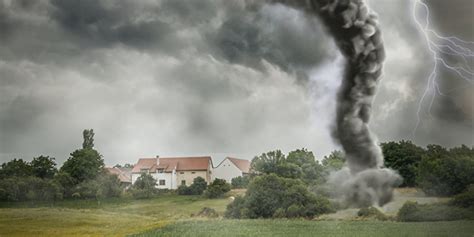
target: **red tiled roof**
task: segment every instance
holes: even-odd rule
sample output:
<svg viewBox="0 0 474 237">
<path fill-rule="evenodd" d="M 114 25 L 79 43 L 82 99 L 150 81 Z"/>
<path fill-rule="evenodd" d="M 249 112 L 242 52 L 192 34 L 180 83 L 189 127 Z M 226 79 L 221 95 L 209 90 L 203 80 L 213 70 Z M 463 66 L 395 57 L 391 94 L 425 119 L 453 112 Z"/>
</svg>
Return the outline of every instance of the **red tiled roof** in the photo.
<svg viewBox="0 0 474 237">
<path fill-rule="evenodd" d="M 210 156 L 204 156 L 202 157 L 171 157 L 149 158 L 141 158 L 138 162 L 134 167 L 132 171 L 134 173 L 139 173 L 143 169 L 150 169 L 150 172 L 154 172 L 158 169 L 164 169 L 165 172 L 170 172 L 176 168 L 177 171 L 196 170 L 208 170 L 211 163 L 212 166 L 212 161 Z"/>
<path fill-rule="evenodd" d="M 251 164 L 249 160 L 227 157 L 227 159 L 228 159 L 233 163 L 244 173 L 249 173 L 250 169 L 250 164 Z"/>
<path fill-rule="evenodd" d="M 154 167 L 157 163 L 157 158 L 140 158 L 137 163 L 132 170 L 132 173 L 137 173 L 141 172 L 141 169 L 150 169 L 150 173 Z"/>
<path fill-rule="evenodd" d="M 109 167 L 104 168 L 111 174 L 117 175 L 117 176 L 121 182 L 127 183 L 131 183 L 131 178 L 127 172 L 125 172 L 120 169 L 115 167 L 111 168 Z"/>
</svg>

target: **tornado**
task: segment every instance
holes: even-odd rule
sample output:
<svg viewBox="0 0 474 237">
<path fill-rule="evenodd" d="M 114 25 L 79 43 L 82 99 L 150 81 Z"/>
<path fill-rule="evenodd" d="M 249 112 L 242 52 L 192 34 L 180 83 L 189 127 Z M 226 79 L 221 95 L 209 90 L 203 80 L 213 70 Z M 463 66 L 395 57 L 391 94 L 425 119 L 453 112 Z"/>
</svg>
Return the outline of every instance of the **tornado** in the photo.
<svg viewBox="0 0 474 237">
<path fill-rule="evenodd" d="M 331 174 L 328 181 L 337 195 L 349 206 L 361 207 L 375 205 L 382 206 L 391 201 L 393 194 L 393 189 L 401 183 L 401 177 L 394 171 L 383 167 L 383 155 L 375 137 L 371 132 L 368 125 L 370 118 L 373 99 L 376 92 L 377 85 L 382 75 L 385 52 L 381 33 L 376 14 L 368 8 L 364 0 L 315 0 L 297 1 L 283 0 L 277 2 L 303 10 L 308 13 L 318 16 L 326 27 L 345 59 L 345 67 L 341 85 L 337 97 L 336 116 L 332 136 L 342 147 L 346 156 L 347 166 L 341 170 Z"/>
</svg>

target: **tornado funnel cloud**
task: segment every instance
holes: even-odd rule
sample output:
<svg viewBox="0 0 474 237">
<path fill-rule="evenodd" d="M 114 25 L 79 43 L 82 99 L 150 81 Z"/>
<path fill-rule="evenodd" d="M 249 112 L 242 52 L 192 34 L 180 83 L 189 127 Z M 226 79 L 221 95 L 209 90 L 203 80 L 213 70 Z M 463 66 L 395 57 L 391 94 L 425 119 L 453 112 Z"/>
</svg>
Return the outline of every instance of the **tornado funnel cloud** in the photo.
<svg viewBox="0 0 474 237">
<path fill-rule="evenodd" d="M 333 130 L 333 138 L 340 143 L 346 155 L 347 167 L 330 175 L 329 183 L 334 185 L 334 189 L 345 201 L 348 205 L 355 206 L 384 205 L 392 199 L 393 188 L 401 184 L 401 177 L 394 171 L 383 167 L 383 155 L 375 137 L 371 132 L 368 125 L 371 114 L 372 103 L 378 82 L 381 78 L 385 53 L 382 37 L 376 14 L 371 11 L 363 0 L 309 0 L 305 1 L 278 1 L 280 2 L 318 16 L 334 39 L 345 60 L 345 69 L 342 83 L 337 98 L 336 118 Z"/>
</svg>

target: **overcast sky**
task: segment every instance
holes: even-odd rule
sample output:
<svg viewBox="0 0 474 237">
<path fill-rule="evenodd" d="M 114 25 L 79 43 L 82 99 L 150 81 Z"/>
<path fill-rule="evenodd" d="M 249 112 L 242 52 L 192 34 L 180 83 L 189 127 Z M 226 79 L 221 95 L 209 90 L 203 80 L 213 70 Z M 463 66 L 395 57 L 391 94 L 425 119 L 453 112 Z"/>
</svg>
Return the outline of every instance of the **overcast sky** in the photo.
<svg viewBox="0 0 474 237">
<path fill-rule="evenodd" d="M 0 163 L 15 158 L 30 160 L 37 155 L 51 155 L 61 163 L 82 144 L 82 129 L 93 128 L 95 132 L 95 147 L 104 157 L 106 164 L 133 163 L 140 157 L 192 155 L 212 155 L 217 161 L 226 155 L 248 158 L 273 149 L 291 150 L 304 147 L 313 151 L 319 159 L 338 147 L 331 138 L 330 130 L 335 108 L 334 96 L 340 83 L 341 57 L 317 19 L 285 6 L 272 4 L 252 5 L 240 0 L 120 0 L 0 0 Z M 369 4 L 379 15 L 387 52 L 384 77 L 374 103 L 371 127 L 381 141 L 409 139 L 420 145 L 435 143 L 450 146 L 474 143 L 474 89 L 472 84 L 451 73 L 440 71 L 439 84 L 445 96 L 436 96 L 429 114 L 430 93 L 420 112 L 421 123 L 413 137 L 418 106 L 433 65 L 433 60 L 412 18 L 413 0 L 369 0 Z M 428 4 L 432 10 L 432 26 L 444 35 L 458 35 L 467 40 L 474 40 L 472 21 L 474 6 L 470 0 L 429 0 Z M 449 58 L 455 66 L 464 62 Z M 472 57 L 467 66 L 474 67 Z"/>
</svg>

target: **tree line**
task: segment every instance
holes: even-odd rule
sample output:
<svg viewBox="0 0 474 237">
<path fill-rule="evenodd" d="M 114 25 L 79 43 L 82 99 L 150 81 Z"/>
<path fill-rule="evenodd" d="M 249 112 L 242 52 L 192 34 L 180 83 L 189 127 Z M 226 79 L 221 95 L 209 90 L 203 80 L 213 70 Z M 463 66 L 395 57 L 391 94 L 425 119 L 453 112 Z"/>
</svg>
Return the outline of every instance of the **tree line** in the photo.
<svg viewBox="0 0 474 237">
<path fill-rule="evenodd" d="M 287 156 L 279 150 L 267 152 L 255 157 L 251 163 L 252 176 L 234 178 L 231 183 L 234 188 L 247 188 L 245 196 L 236 198 L 227 208 L 226 216 L 230 218 L 261 218 L 300 217 L 311 218 L 317 215 L 334 211 L 338 208 L 338 204 L 330 202 L 330 192 L 325 184 L 329 174 L 344 167 L 345 163 L 344 153 L 340 151 L 334 151 L 319 162 L 312 153 L 304 148 L 289 152 Z M 382 143 L 381 147 L 385 158 L 385 166 L 393 169 L 400 173 L 404 180 L 400 187 L 416 187 L 424 191 L 427 195 L 438 196 L 455 196 L 455 200 L 465 206 L 470 206 L 474 201 L 473 187 L 474 181 L 474 149 L 463 145 L 449 149 L 438 145 L 429 145 L 425 148 L 420 147 L 408 141 Z"/>
<path fill-rule="evenodd" d="M 87 129 L 83 131 L 83 141 L 82 148 L 72 152 L 69 157 L 59 169 L 56 168 L 55 158 L 47 156 L 43 156 L 35 157 L 30 163 L 21 159 L 14 159 L 1 165 L 0 172 L 0 200 L 5 201 L 27 201 L 31 200 L 44 201 L 49 201 L 60 200 L 64 198 L 103 198 L 120 196 L 123 190 L 123 188 L 117 176 L 107 173 L 104 167 L 104 161 L 101 154 L 94 147 L 94 131 Z"/>
</svg>

